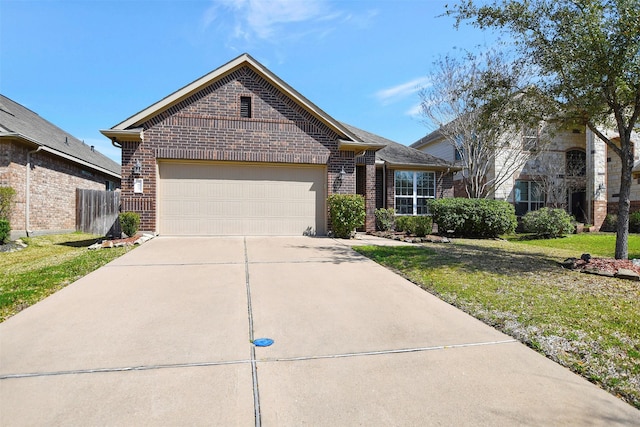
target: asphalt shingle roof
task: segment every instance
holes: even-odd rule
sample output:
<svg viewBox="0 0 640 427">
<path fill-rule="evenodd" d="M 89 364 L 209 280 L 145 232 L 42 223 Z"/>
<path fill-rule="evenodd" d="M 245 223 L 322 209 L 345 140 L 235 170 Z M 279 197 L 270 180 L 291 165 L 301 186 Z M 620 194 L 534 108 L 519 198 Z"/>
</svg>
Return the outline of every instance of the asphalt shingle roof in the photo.
<svg viewBox="0 0 640 427">
<path fill-rule="evenodd" d="M 376 152 L 376 161 L 383 161 L 390 164 L 405 165 L 412 165 L 424 167 L 446 168 L 459 169 L 451 163 L 445 160 L 385 138 L 360 129 L 345 123 L 341 124 L 365 142 L 380 144 L 385 144 L 385 147 Z"/>
<path fill-rule="evenodd" d="M 0 94 L 0 137 L 5 135 L 18 134 L 39 144 L 109 171 L 118 176 L 121 174 L 121 166 L 98 151 L 92 150 L 90 146 L 41 117 L 36 113 L 5 96 Z"/>
</svg>

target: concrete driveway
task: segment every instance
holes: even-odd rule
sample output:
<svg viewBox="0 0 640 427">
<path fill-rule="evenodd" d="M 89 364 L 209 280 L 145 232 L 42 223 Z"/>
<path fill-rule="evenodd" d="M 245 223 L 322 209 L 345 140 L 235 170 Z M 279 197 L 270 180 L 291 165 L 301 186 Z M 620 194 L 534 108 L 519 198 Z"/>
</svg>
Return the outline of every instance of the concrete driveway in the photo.
<svg viewBox="0 0 640 427">
<path fill-rule="evenodd" d="M 0 425 L 157 425 L 288 426 L 415 425 L 640 425 L 639 411 L 524 346 L 445 303 L 389 271 L 353 252 L 342 240 L 304 238 L 182 238 L 159 237 L 0 324 Z M 250 339 L 266 337 L 275 341 L 271 347 L 253 347 Z"/>
</svg>

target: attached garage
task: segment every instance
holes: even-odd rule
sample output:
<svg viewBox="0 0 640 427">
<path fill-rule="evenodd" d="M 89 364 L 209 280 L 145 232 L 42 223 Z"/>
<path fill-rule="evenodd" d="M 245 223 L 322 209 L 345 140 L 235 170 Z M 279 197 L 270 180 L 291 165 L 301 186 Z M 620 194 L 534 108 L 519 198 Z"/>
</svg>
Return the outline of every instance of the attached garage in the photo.
<svg viewBox="0 0 640 427">
<path fill-rule="evenodd" d="M 309 165 L 245 163 L 195 161 L 158 161 L 158 208 L 159 232 L 164 235 L 281 235 L 326 234 L 326 167 L 322 165 Z"/>
</svg>

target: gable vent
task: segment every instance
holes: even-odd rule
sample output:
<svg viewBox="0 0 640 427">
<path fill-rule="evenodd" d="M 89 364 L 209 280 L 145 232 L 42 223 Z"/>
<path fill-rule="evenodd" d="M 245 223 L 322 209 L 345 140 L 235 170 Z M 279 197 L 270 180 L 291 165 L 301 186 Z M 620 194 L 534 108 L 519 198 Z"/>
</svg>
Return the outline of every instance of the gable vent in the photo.
<svg viewBox="0 0 640 427">
<path fill-rule="evenodd" d="M 240 116 L 244 118 L 251 118 L 252 114 L 251 97 L 243 96 L 240 99 Z"/>
</svg>

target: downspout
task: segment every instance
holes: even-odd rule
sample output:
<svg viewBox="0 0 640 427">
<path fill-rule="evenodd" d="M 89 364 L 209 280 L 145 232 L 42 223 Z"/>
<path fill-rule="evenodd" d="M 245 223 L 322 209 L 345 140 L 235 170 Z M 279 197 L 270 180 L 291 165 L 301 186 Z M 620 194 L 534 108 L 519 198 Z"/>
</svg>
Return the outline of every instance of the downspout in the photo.
<svg viewBox="0 0 640 427">
<path fill-rule="evenodd" d="M 117 148 L 122 148 L 122 145 L 120 145 L 115 137 L 114 136 L 111 140 L 113 146 Z"/>
<path fill-rule="evenodd" d="M 30 237 L 30 175 L 32 154 L 39 152 L 44 146 L 39 146 L 37 149 L 27 152 L 26 171 L 26 177 L 25 200 L 25 230 L 27 237 Z"/>
</svg>

